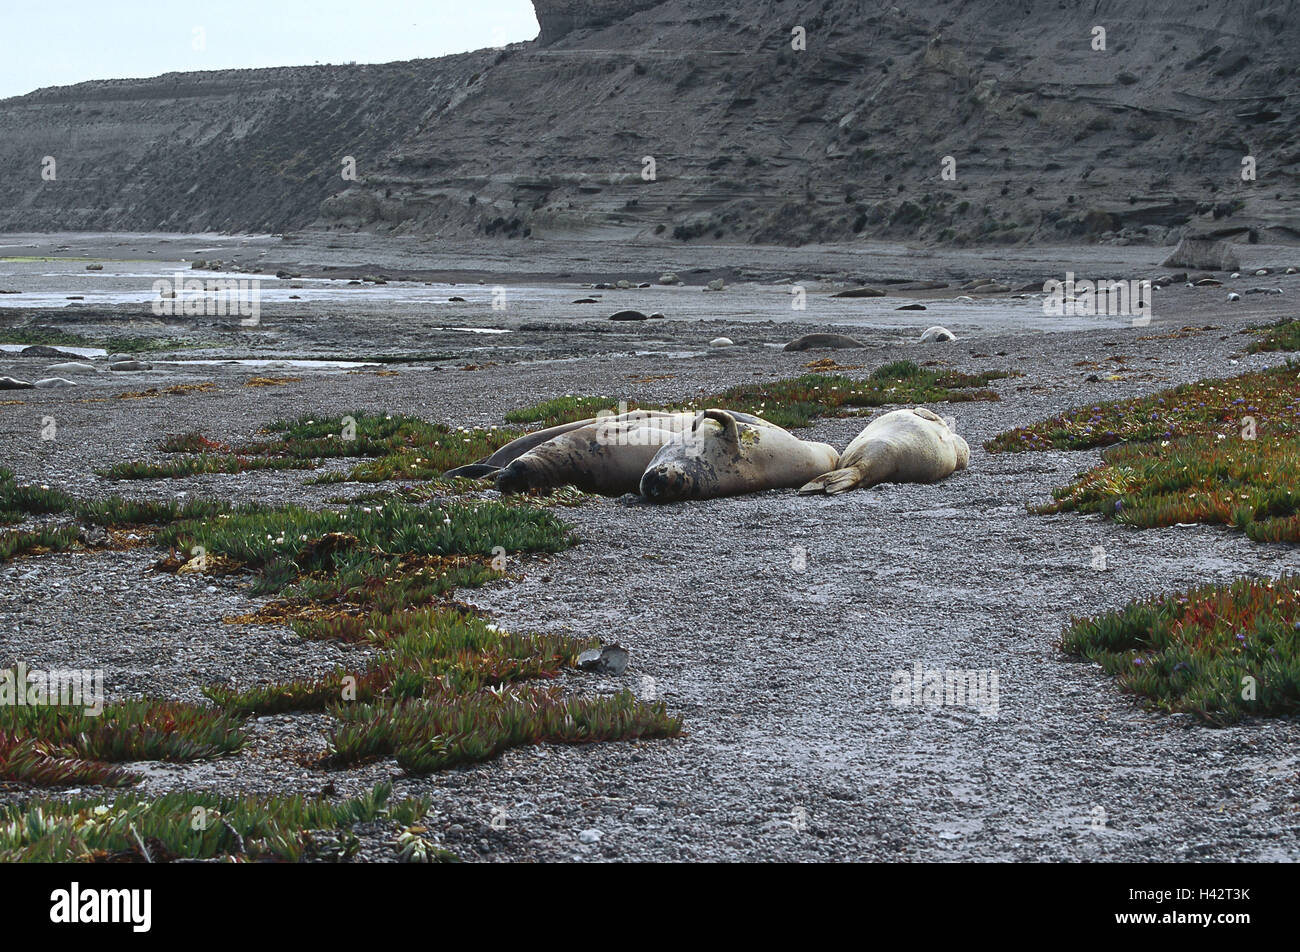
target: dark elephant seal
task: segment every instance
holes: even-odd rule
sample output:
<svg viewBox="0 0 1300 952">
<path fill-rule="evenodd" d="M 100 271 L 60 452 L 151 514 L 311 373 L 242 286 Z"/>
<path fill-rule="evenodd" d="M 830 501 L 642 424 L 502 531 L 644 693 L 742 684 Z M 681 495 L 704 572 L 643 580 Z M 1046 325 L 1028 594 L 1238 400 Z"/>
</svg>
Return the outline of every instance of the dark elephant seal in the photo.
<svg viewBox="0 0 1300 952">
<path fill-rule="evenodd" d="M 504 466 L 495 476 L 496 488 L 505 495 L 532 490 L 546 490 L 569 484 L 583 491 L 614 497 L 636 492 L 646 466 L 664 444 L 679 438 L 695 417 L 691 412 L 671 415 L 643 416 L 638 419 L 607 419 L 588 424 L 545 441 Z"/>
<path fill-rule="evenodd" d="M 862 348 L 868 345 L 849 336 L 830 333 L 813 333 L 801 337 L 786 344 L 782 350 L 789 351 L 803 351 L 811 349 L 839 349 Z"/>
<path fill-rule="evenodd" d="M 771 425 L 761 426 L 743 422 L 734 413 L 710 408 L 699 415 L 683 438 L 663 446 L 647 466 L 639 486 L 641 495 L 651 502 L 665 503 L 691 499 L 709 499 L 779 488 L 796 488 L 828 465 L 833 469 L 838 463 L 838 452 L 828 444 L 805 442 L 782 429 Z"/>
<path fill-rule="evenodd" d="M 615 422 L 627 420 L 644 421 L 659 417 L 676 416 L 676 412 L 653 410 L 634 410 L 623 414 L 603 413 L 597 416 L 554 426 L 523 435 L 512 441 L 481 460 L 446 471 L 443 475 L 448 478 L 467 478 L 474 479 L 494 477 L 502 469 L 529 451 L 551 440 L 570 432 L 603 421 Z M 737 413 L 738 417 L 748 422 L 763 425 L 771 425 L 757 417 Z"/>
<path fill-rule="evenodd" d="M 824 474 L 802 486 L 799 493 L 806 495 L 820 493 L 837 494 L 859 487 L 868 487 L 884 482 L 907 482 L 932 483 L 944 479 L 954 471 L 967 468 L 969 461 L 969 447 L 963 438 L 955 434 L 941 417 L 926 408 L 919 407 L 886 413 L 872 421 L 846 448 L 838 463 L 839 468 Z"/>
</svg>

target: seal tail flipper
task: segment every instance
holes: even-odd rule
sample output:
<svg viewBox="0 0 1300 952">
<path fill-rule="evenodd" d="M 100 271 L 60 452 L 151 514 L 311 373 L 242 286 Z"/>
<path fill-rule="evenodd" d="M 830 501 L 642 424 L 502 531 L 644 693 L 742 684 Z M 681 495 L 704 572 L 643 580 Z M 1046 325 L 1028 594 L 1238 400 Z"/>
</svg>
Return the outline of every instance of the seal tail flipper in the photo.
<svg viewBox="0 0 1300 952">
<path fill-rule="evenodd" d="M 448 478 L 456 478 L 479 479 L 491 478 L 501 471 L 501 467 L 479 462 L 458 467 L 444 472 L 443 477 Z"/>
<path fill-rule="evenodd" d="M 857 487 L 862 480 L 863 474 L 856 466 L 835 470 L 818 477 L 802 486 L 798 491 L 800 495 L 808 495 L 823 493 L 830 495 L 842 493 Z"/>
<path fill-rule="evenodd" d="M 693 432 L 698 431 L 700 425 L 706 418 L 721 424 L 726 439 L 734 443 L 739 441 L 739 433 L 736 418 L 726 410 L 716 409 L 705 409 L 698 414 L 692 427 Z"/>
</svg>

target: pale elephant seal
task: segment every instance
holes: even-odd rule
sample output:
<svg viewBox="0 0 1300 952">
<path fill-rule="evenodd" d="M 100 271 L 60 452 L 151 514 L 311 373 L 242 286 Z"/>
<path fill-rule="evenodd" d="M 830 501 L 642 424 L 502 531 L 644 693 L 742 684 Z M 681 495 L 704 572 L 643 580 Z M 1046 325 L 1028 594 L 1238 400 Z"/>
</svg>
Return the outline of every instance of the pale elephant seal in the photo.
<svg viewBox="0 0 1300 952">
<path fill-rule="evenodd" d="M 33 386 L 40 389 L 51 389 L 73 387 L 77 386 L 76 382 L 60 377 L 51 377 L 36 381 Z"/>
<path fill-rule="evenodd" d="M 922 333 L 920 340 L 921 343 L 940 342 L 951 342 L 957 339 L 953 333 L 944 327 L 935 325 L 929 328 Z"/>
<path fill-rule="evenodd" d="M 786 344 L 782 350 L 787 351 L 803 351 L 811 349 L 838 349 L 863 348 L 868 345 L 849 336 L 830 333 L 813 333 L 801 337 Z"/>
<path fill-rule="evenodd" d="M 694 413 L 642 415 L 640 419 L 607 418 L 567 432 L 542 443 L 515 459 L 495 475 L 496 488 L 505 495 L 532 490 L 545 490 L 569 484 L 583 491 L 614 497 L 636 492 L 647 465 L 664 444 L 678 439 L 694 418 Z"/>
<path fill-rule="evenodd" d="M 663 446 L 649 463 L 640 481 L 640 494 L 651 502 L 665 503 L 689 499 L 708 499 L 760 491 L 766 489 L 798 487 L 828 464 L 833 469 L 838 463 L 838 452 L 828 444 L 805 442 L 774 425 L 758 426 L 741 421 L 736 414 L 723 410 L 710 409 L 702 412 L 682 439 Z"/>
<path fill-rule="evenodd" d="M 969 447 L 964 439 L 953 432 L 942 418 L 926 408 L 919 407 L 886 413 L 872 421 L 846 448 L 839 461 L 839 468 L 820 476 L 801 487 L 800 494 L 837 494 L 859 487 L 868 487 L 884 482 L 908 482 L 933 483 L 969 466 Z"/>
<path fill-rule="evenodd" d="M 98 373 L 97 369 L 92 365 L 87 363 L 73 361 L 54 364 L 46 368 L 46 372 L 52 374 L 77 373 L 88 373 L 93 374 Z"/>
</svg>

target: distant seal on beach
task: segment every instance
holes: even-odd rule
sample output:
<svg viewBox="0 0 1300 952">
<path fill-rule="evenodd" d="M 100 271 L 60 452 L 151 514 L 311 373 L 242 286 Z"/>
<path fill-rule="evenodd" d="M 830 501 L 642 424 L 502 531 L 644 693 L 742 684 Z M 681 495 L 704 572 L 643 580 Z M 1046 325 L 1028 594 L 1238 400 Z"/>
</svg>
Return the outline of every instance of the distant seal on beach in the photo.
<svg viewBox="0 0 1300 952">
<path fill-rule="evenodd" d="M 33 383 L 21 380 L 7 376 L 0 376 L 0 390 L 29 389 L 33 388 Z"/>
<path fill-rule="evenodd" d="M 611 315 L 608 319 L 612 321 L 643 321 L 648 319 L 648 315 L 636 310 L 629 309 L 619 311 Z"/>
<path fill-rule="evenodd" d="M 920 340 L 921 343 L 940 342 L 951 342 L 956 340 L 956 336 L 949 330 L 941 326 L 936 325 L 929 328 L 922 333 Z"/>
<path fill-rule="evenodd" d="M 646 467 L 639 486 L 641 495 L 651 502 L 666 503 L 690 499 L 708 499 L 760 491 L 766 489 L 798 487 L 827 466 L 833 469 L 838 463 L 839 453 L 829 444 L 806 442 L 775 426 L 759 426 L 741 421 L 736 414 L 721 409 L 708 409 L 701 413 L 681 439 L 663 446 Z"/>
<path fill-rule="evenodd" d="M 838 349 L 861 348 L 868 346 L 857 339 L 844 335 L 829 333 L 813 333 L 801 337 L 786 344 L 782 350 L 787 351 L 803 351 L 811 349 Z"/>
<path fill-rule="evenodd" d="M 89 373 L 93 374 L 98 372 L 96 368 L 92 365 L 87 363 L 86 362 L 65 362 L 51 365 L 47 367 L 46 372 L 55 375 L 67 373 Z"/>
<path fill-rule="evenodd" d="M 693 412 L 626 419 L 607 418 L 570 431 L 540 444 L 514 460 L 495 474 L 496 489 L 507 495 L 532 490 L 544 490 L 570 484 L 583 491 L 614 497 L 636 492 L 647 465 L 664 445 L 679 438 L 694 418 Z"/>
<path fill-rule="evenodd" d="M 36 381 L 33 385 L 34 388 L 45 389 L 50 389 L 72 387 L 78 386 L 75 382 L 62 377 L 51 377 Z"/>
<path fill-rule="evenodd" d="M 819 476 L 801 487 L 800 494 L 807 495 L 819 493 L 836 494 L 860 487 L 868 487 L 884 482 L 934 483 L 969 465 L 969 446 L 963 438 L 955 434 L 944 420 L 928 408 L 919 407 L 889 412 L 873 420 L 846 448 L 839 461 L 839 468 Z"/>
</svg>

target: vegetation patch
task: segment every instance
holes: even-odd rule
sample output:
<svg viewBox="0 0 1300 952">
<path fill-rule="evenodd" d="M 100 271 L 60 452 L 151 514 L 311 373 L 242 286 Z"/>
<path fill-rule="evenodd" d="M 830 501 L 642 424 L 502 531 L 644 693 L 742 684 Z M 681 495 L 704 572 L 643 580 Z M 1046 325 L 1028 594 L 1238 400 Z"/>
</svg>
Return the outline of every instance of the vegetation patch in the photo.
<svg viewBox="0 0 1300 952">
<path fill-rule="evenodd" d="M 657 407 L 641 407 L 636 402 L 626 403 L 620 408 L 619 401 L 609 397 L 593 396 L 567 395 L 539 402 L 530 406 L 509 411 L 504 416 L 506 423 L 519 424 L 539 423 L 545 428 L 595 417 L 602 412 L 618 413 L 624 410 L 649 409 L 661 409 Z"/>
<path fill-rule="evenodd" d="M 1250 353 L 1285 351 L 1289 352 L 1300 351 L 1300 320 L 1286 319 L 1262 328 L 1255 328 L 1251 331 L 1262 335 L 1247 348 Z"/>
<path fill-rule="evenodd" d="M 158 462 L 134 461 L 116 464 L 99 474 L 118 479 L 176 478 L 209 473 L 236 473 L 258 470 L 315 469 L 323 459 L 368 457 L 368 461 L 355 467 L 347 474 L 327 473 L 313 481 L 320 483 L 345 481 L 424 480 L 436 478 L 446 471 L 484 458 L 521 434 L 513 430 L 457 428 L 404 416 L 361 414 L 318 419 L 311 417 L 278 421 L 266 429 L 273 437 L 233 445 L 214 440 L 197 431 L 168 435 L 159 447 L 174 458 Z"/>
<path fill-rule="evenodd" d="M 1000 396 L 985 387 L 992 381 L 1010 376 L 1007 372 L 989 371 L 974 375 L 922 367 L 910 361 L 899 361 L 877 367 L 865 380 L 837 374 L 811 373 L 799 377 L 761 383 L 741 385 L 673 407 L 626 405 L 627 409 L 666 409 L 697 410 L 705 408 L 729 409 L 754 415 L 786 428 L 807 427 L 815 417 L 843 414 L 853 409 L 898 404 L 998 400 Z M 618 412 L 617 402 L 607 397 L 569 395 L 507 413 L 506 422 L 540 422 L 548 426 L 593 417 L 603 410 Z"/>
<path fill-rule="evenodd" d="M 1123 523 L 1145 528 L 1195 522 L 1231 525 L 1257 541 L 1300 541 L 1300 391 L 1296 368 L 1288 365 L 1221 380 L 1206 380 L 1141 397 L 1073 410 L 1038 424 L 1002 434 L 985 444 L 990 453 L 1106 446 L 1101 465 L 1080 474 L 1071 484 L 1053 490 L 1053 502 L 1031 509 L 1039 513 L 1079 512 L 1099 513 Z"/>
<path fill-rule="evenodd" d="M 1146 698 L 1161 710 L 1194 714 L 1213 724 L 1230 723 L 1246 716 L 1293 716 L 1300 710 L 1300 575 L 1268 580 L 1242 579 L 1227 585 L 1210 585 L 1179 594 L 1131 603 L 1121 610 L 1074 621 L 1063 640 L 1066 652 L 1100 663 L 1126 689 Z"/>
<path fill-rule="evenodd" d="M 1233 526 L 1259 542 L 1300 542 L 1300 436 L 1260 438 L 1255 439 L 1194 437 L 1155 445 L 1127 445 L 1106 452 L 1103 464 L 1084 473 L 1067 486 L 1053 490 L 1053 501 L 1032 510 L 1041 514 L 1064 512 L 1099 513 L 1122 523 L 1147 528 L 1197 522 Z"/>
<path fill-rule="evenodd" d="M 617 739 L 673 736 L 681 731 L 681 722 L 667 714 L 663 703 L 645 705 L 627 691 L 605 698 L 569 698 L 559 691 L 533 688 L 516 691 L 484 692 L 453 699 L 413 699 L 386 705 L 358 705 L 339 709 L 340 724 L 332 738 L 331 762 L 346 765 L 392 755 L 408 773 L 423 774 L 464 763 L 488 759 L 513 746 L 541 743 L 586 743 Z"/>
<path fill-rule="evenodd" d="M 20 530 L 8 530 L 0 531 L 0 565 L 21 555 L 38 555 L 58 551 L 65 551 L 72 548 L 77 544 L 79 533 L 77 526 L 65 526 L 63 527 L 44 527 L 30 531 Z"/>
<path fill-rule="evenodd" d="M 104 706 L 98 714 L 88 712 L 86 707 L 53 703 L 59 698 L 53 696 L 19 704 L 14 697 L 0 704 L 0 778 L 50 784 L 99 783 L 116 786 L 135 782 L 138 778 L 128 772 L 106 768 L 106 764 L 145 760 L 181 762 L 213 758 L 239 749 L 245 742 L 238 717 L 214 708 L 171 701 L 132 700 Z M 0 672 L 3 683 L 26 695 L 36 688 L 27 684 L 25 670 L 18 668 Z M 81 697 L 87 706 L 95 699 Z"/>
<path fill-rule="evenodd" d="M 1032 425 L 1002 433 L 984 445 L 990 453 L 1034 451 L 1054 449 L 1080 450 L 1126 442 L 1149 442 L 1191 436 L 1239 436 L 1246 416 L 1254 418 L 1257 428 L 1279 434 L 1294 433 L 1300 416 L 1300 382 L 1296 368 L 1290 364 L 1225 379 L 1210 379 L 1169 389 L 1147 396 L 1080 407 Z"/>
<path fill-rule="evenodd" d="M 431 807 L 426 799 L 409 799 L 391 802 L 391 785 L 382 784 L 363 795 L 333 803 L 300 797 L 224 796 L 207 792 L 181 792 L 148 799 L 125 793 L 113 800 L 82 798 L 67 800 L 32 799 L 0 809 L 0 862 L 165 862 L 181 859 L 229 859 L 255 861 L 343 860 L 355 853 L 361 844 L 351 830 L 356 824 L 387 820 L 403 831 L 393 845 L 402 848 L 401 858 L 429 861 L 455 861 L 451 853 L 412 841 L 423 829 L 414 826 Z M 320 831 L 334 833 L 322 838 Z"/>
</svg>

